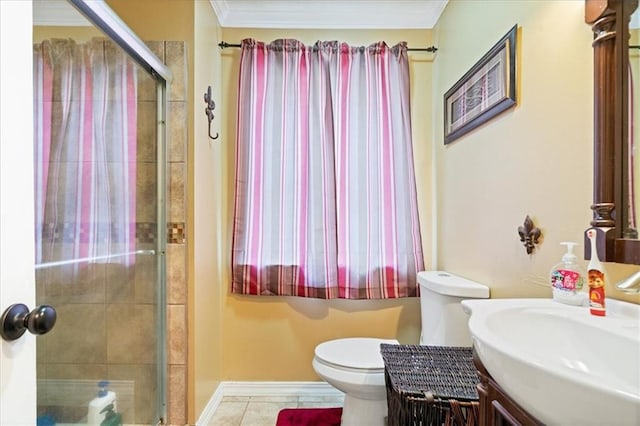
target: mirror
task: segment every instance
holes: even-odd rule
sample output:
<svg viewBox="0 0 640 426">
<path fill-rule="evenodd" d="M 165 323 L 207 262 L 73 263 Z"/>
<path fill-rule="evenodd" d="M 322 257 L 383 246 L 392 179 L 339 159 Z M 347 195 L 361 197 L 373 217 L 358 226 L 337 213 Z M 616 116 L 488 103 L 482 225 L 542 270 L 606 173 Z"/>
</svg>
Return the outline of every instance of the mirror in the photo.
<svg viewBox="0 0 640 426">
<path fill-rule="evenodd" d="M 593 219 L 589 225 L 597 230 L 597 249 L 601 261 L 634 264 L 640 264 L 640 244 L 635 227 L 635 202 L 629 201 L 634 191 L 634 177 L 632 162 L 633 150 L 630 142 L 631 128 L 631 81 L 629 77 L 630 57 L 630 26 L 631 16 L 638 8 L 638 0 L 585 0 L 585 20 L 592 28 L 594 35 L 593 45 L 594 57 L 594 166 Z M 591 259 L 590 245 L 585 231 L 585 259 Z"/>
<path fill-rule="evenodd" d="M 629 218 L 626 230 L 623 235 L 632 238 L 639 238 L 640 216 L 640 106 L 640 63 L 640 7 L 633 14 L 630 21 L 629 62 L 630 68 L 629 79 L 630 83 L 629 104 L 629 119 L 631 124 L 629 136 L 630 152 L 630 169 L 629 178 L 632 183 L 630 187 L 628 197 L 630 209 Z"/>
</svg>

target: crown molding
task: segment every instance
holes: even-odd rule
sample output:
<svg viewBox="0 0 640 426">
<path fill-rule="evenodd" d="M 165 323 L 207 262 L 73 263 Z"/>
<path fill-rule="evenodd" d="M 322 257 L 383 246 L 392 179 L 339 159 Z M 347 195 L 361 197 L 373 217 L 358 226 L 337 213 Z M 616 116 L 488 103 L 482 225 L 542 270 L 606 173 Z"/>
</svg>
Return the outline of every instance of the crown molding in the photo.
<svg viewBox="0 0 640 426">
<path fill-rule="evenodd" d="M 255 28 L 303 28 L 328 29 L 432 29 L 449 0 L 368 0 L 348 1 L 340 0 L 310 1 L 300 0 L 296 2 L 289 0 L 210 0 L 211 5 L 222 27 Z"/>
</svg>

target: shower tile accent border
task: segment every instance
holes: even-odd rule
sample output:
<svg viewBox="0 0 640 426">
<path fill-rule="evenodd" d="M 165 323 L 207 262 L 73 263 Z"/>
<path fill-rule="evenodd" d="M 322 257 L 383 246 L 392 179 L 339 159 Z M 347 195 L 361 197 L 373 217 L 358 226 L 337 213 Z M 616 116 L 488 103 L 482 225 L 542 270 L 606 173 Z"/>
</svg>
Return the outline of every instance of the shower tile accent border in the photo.
<svg viewBox="0 0 640 426">
<path fill-rule="evenodd" d="M 78 224 L 71 222 L 62 222 L 58 223 L 43 223 L 41 234 L 45 240 L 52 244 L 73 243 L 77 240 L 76 233 L 79 232 L 81 239 L 83 235 L 89 234 L 91 228 L 96 226 L 96 223 L 82 223 Z M 157 237 L 157 225 L 153 222 L 137 222 L 135 225 L 135 242 L 138 244 L 155 244 Z M 106 223 L 104 224 L 97 224 L 98 230 L 103 230 L 103 232 L 111 232 L 113 239 L 126 230 L 116 228 L 113 224 Z M 184 223 L 169 224 L 167 228 L 181 228 L 175 238 L 177 242 L 184 232 Z"/>
<path fill-rule="evenodd" d="M 186 238 L 185 227 L 185 223 L 183 222 L 178 223 L 174 222 L 167 222 L 167 244 L 185 244 Z"/>
<path fill-rule="evenodd" d="M 57 224 L 51 223 L 44 223 L 42 226 L 42 234 L 44 239 L 54 244 L 69 243 L 73 243 L 76 239 L 75 233 L 78 228 L 75 223 L 66 222 Z M 157 227 L 155 223 L 151 222 L 137 222 L 135 225 L 135 240 L 137 244 L 155 244 L 157 239 Z M 185 244 L 186 240 L 186 227 L 185 222 L 167 222 L 167 244 Z M 81 235 L 89 233 L 89 227 L 95 224 L 80 224 L 79 231 Z M 105 224 L 103 228 L 117 234 L 118 230 L 114 228 L 111 224 Z M 176 203 L 182 202 L 179 198 Z"/>
</svg>

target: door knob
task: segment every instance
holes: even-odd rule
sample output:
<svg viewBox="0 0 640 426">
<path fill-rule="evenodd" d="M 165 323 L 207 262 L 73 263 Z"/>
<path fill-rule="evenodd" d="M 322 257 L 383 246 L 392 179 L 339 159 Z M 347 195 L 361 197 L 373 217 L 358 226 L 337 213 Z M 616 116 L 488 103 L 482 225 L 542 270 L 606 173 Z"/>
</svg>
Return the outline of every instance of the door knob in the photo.
<svg viewBox="0 0 640 426">
<path fill-rule="evenodd" d="M 30 312 L 27 306 L 23 304 L 13 304 L 5 310 L 0 319 L 0 336 L 5 340 L 10 341 L 15 340 L 22 336 L 27 330 L 34 335 L 40 335 L 49 332 L 55 324 L 57 316 L 55 309 L 51 306 L 47 305 L 40 305 Z"/>
</svg>

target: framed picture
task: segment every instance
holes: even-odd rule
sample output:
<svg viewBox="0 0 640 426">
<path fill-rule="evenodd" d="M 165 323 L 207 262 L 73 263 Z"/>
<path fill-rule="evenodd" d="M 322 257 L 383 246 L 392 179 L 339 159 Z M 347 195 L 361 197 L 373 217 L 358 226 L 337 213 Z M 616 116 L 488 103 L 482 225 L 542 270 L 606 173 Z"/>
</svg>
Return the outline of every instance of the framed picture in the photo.
<svg viewBox="0 0 640 426">
<path fill-rule="evenodd" d="M 516 25 L 503 37 L 461 78 L 444 94 L 444 143 L 448 144 L 516 104 L 516 59 L 517 25 Z"/>
</svg>

